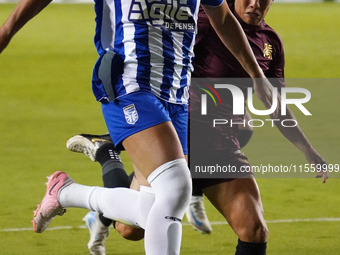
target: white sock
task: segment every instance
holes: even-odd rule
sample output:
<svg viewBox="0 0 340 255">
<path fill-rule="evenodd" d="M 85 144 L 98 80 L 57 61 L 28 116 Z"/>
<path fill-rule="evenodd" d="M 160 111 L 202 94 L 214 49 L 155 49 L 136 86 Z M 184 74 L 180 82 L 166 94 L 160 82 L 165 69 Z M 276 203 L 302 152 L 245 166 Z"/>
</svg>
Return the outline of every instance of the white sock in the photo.
<svg viewBox="0 0 340 255">
<path fill-rule="evenodd" d="M 74 207 L 87 209 L 91 210 L 89 203 L 89 198 L 96 187 L 93 186 L 93 187 L 82 185 L 75 183 L 73 183 L 59 190 L 58 195 L 58 202 L 65 208 L 70 207 Z"/>
<path fill-rule="evenodd" d="M 64 208 L 73 207 L 83 208 L 101 213 L 107 218 L 124 223 L 131 226 L 140 227 L 145 228 L 146 218 L 154 201 L 154 195 L 150 187 L 141 187 L 141 192 L 126 188 L 106 188 L 86 186 L 74 183 L 61 190 L 58 196 L 58 201 Z"/>
<path fill-rule="evenodd" d="M 145 229 L 148 216 L 151 208 L 154 203 L 155 199 L 155 196 L 151 187 L 144 186 L 140 186 L 140 192 L 138 202 L 138 209 L 140 216 L 140 218 L 139 223 L 141 228 Z"/>
<path fill-rule="evenodd" d="M 148 215 L 145 231 L 145 249 L 147 255 L 179 255 L 182 235 L 182 228 L 181 221 L 188 206 L 191 198 L 191 193 L 192 191 L 190 173 L 185 159 L 178 159 L 164 164 L 152 172 L 148 179 L 149 182 L 155 195 L 155 201 Z"/>
</svg>

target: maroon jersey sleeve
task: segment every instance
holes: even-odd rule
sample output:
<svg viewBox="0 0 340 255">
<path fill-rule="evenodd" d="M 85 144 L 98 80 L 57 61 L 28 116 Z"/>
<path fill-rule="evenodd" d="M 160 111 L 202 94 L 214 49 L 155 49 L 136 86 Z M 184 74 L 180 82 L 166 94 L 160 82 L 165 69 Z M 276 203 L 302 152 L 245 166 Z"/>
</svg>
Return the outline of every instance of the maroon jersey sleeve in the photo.
<svg viewBox="0 0 340 255">
<path fill-rule="evenodd" d="M 193 77 L 206 77 L 219 78 L 224 77 L 231 78 L 249 78 L 249 76 L 234 56 L 224 45 L 219 38 L 210 24 L 207 16 L 201 8 L 198 17 L 198 33 L 194 50 L 195 52 Z M 245 33 L 256 58 L 266 77 L 271 78 L 280 78 L 278 84 L 272 84 L 276 86 L 284 86 L 284 67 L 285 63 L 283 46 L 280 38 L 274 30 L 263 21 L 259 26 L 248 25 L 240 19 L 236 13 L 235 14 L 236 18 L 238 19 Z M 232 5 L 230 10 L 233 10 Z"/>
</svg>

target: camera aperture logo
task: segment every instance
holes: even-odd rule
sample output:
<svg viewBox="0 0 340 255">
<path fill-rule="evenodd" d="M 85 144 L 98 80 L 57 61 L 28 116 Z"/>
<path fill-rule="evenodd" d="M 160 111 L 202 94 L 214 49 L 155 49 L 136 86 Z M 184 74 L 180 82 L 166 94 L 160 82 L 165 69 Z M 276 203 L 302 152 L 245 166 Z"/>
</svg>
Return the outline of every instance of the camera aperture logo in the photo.
<svg viewBox="0 0 340 255">
<path fill-rule="evenodd" d="M 253 97 L 254 95 L 252 86 L 247 88 L 247 96 L 245 97 L 244 93 L 238 86 L 230 84 L 214 84 L 214 87 L 204 84 L 208 89 L 200 87 L 199 89 L 207 93 L 205 94 L 201 94 L 201 115 L 208 115 L 208 103 L 207 95 L 209 95 L 214 102 L 215 106 L 219 107 L 213 95 L 217 97 L 220 103 L 220 107 L 224 107 L 220 96 L 217 90 L 227 90 L 231 93 L 232 99 L 232 114 L 236 116 L 243 116 L 245 113 L 245 99 L 248 99 L 246 101 L 249 112 L 255 115 L 260 116 L 270 115 L 275 112 L 279 104 L 277 96 L 278 94 L 278 90 L 275 86 L 273 89 L 273 100 L 270 109 L 262 110 L 256 109 L 254 106 Z M 308 116 L 312 115 L 303 104 L 307 103 L 311 99 L 311 95 L 310 91 L 304 88 L 290 87 L 281 87 L 280 114 L 282 116 L 287 116 L 287 105 L 295 105 L 304 115 Z M 284 127 L 294 127 L 298 125 L 298 122 L 294 119 L 287 118 L 287 119 L 282 118 L 278 119 L 252 119 L 248 121 L 243 120 L 242 122 L 238 121 L 233 121 L 232 119 L 214 118 L 213 121 L 213 127 L 220 125 L 229 125 L 231 126 L 240 124 L 244 126 L 256 127 L 260 127 L 264 126 L 266 122 L 270 122 L 272 127 L 279 122 Z M 303 96 L 299 98 L 288 98 L 291 93 L 300 94 Z"/>
<path fill-rule="evenodd" d="M 206 94 L 202 94 L 201 97 L 201 106 L 202 104 L 201 113 L 202 115 L 206 115 L 207 113 L 207 96 Z M 214 88 L 207 84 L 202 84 L 211 90 L 217 97 L 222 107 L 222 105 L 223 105 L 220 97 L 216 90 Z M 217 105 L 216 101 L 214 97 L 210 91 L 204 88 L 200 88 L 202 87 L 198 88 L 202 90 L 205 92 L 211 97 L 215 104 L 216 107 Z"/>
</svg>

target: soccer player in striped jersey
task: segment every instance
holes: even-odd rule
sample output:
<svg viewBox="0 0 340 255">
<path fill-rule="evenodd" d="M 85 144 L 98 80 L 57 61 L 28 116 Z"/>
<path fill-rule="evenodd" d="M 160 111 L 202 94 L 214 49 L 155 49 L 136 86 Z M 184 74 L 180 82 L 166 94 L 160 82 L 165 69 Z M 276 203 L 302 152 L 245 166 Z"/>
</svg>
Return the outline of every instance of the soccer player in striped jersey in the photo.
<svg viewBox="0 0 340 255">
<path fill-rule="evenodd" d="M 207 193 L 208 197 L 226 218 L 240 239 L 237 249 L 237 254 L 264 254 L 266 249 L 267 229 L 262 213 L 262 206 L 255 179 L 249 178 L 240 180 L 230 179 L 194 179 L 193 183 L 195 199 L 191 203 L 190 207 L 196 207 L 191 211 L 199 210 L 202 215 L 203 208 L 196 201 L 202 201 L 203 190 Z M 268 78 L 276 78 L 276 86 L 285 86 L 284 75 L 284 53 L 282 43 L 275 31 L 264 22 L 265 15 L 272 3 L 272 0 L 264 1 L 235 0 L 230 2 L 230 7 L 244 30 L 260 66 Z M 193 77 L 212 77 L 216 78 L 223 77 L 229 77 L 248 78 L 248 75 L 231 52 L 227 50 L 216 34 L 209 22 L 207 15 L 201 10 L 198 17 L 198 35 L 196 41 Z M 224 156 L 230 155 L 230 162 L 242 159 L 246 165 L 248 160 L 239 153 L 233 153 L 243 147 L 241 144 L 239 131 L 226 129 L 229 133 L 220 135 L 217 140 L 225 142 L 227 148 L 222 152 Z M 100 146 L 98 150 L 91 150 L 98 141 L 91 143 L 91 138 L 100 138 L 100 135 L 82 135 L 71 138 L 72 144 L 68 144 L 69 149 L 74 150 L 75 146 L 80 146 L 78 152 L 86 153 L 87 149 L 94 159 L 94 151 L 102 158 L 105 153 L 104 146 Z M 117 230 L 126 238 L 143 238 L 143 233 L 137 230 L 132 230 L 117 222 Z M 323 159 L 311 147 L 305 155 L 316 163 L 322 163 Z M 205 225 L 192 219 L 192 224 L 203 232 L 212 231 Z M 309 148 L 309 141 L 302 139 L 296 139 L 302 141 Z M 199 103 L 192 99 L 193 108 Z M 117 175 L 113 180 L 125 179 Z M 223 97 L 226 108 L 230 107 Z M 235 204 L 244 204 L 244 208 L 235 205 Z M 90 231 L 94 231 L 95 227 L 89 227 Z M 301 133 L 293 138 L 300 138 Z M 237 117 L 234 121 L 242 121 Z M 120 185 L 127 181 L 119 181 Z M 99 247 L 103 247 L 103 243 L 99 243 Z M 86 221 L 92 218 L 87 216 Z M 211 148 L 211 145 L 206 148 Z"/>
<path fill-rule="evenodd" d="M 97 0 L 94 5 L 97 12 L 95 42 L 99 57 L 94 67 L 92 87 L 96 99 L 101 103 L 103 115 L 112 139 L 117 148 L 124 148 L 139 170 L 136 174 L 141 185 L 140 191 L 123 188 L 111 189 L 85 186 L 75 183 L 66 173 L 56 172 L 48 178 L 46 195 L 34 213 L 33 222 L 34 231 L 42 233 L 56 215 L 62 215 L 67 207 L 79 207 L 103 213 L 106 217 L 145 229 L 145 250 L 147 255 L 179 254 L 182 232 L 181 221 L 191 198 L 191 180 L 185 157 L 187 153 L 187 105 L 189 97 L 188 88 L 190 82 L 197 17 L 200 1 L 194 0 L 124 0 L 105 1 Z M 222 41 L 234 54 L 251 77 L 260 79 L 254 79 L 254 89 L 266 108 L 270 109 L 272 102 L 272 86 L 265 77 L 255 58 L 240 26 L 226 3 L 221 0 L 202 0 L 204 9 Z M 0 53 L 4 50 L 14 35 L 31 19 L 49 4 L 52 0 L 21 0 L 0 29 Z M 150 184 L 151 188 L 142 184 Z"/>
</svg>

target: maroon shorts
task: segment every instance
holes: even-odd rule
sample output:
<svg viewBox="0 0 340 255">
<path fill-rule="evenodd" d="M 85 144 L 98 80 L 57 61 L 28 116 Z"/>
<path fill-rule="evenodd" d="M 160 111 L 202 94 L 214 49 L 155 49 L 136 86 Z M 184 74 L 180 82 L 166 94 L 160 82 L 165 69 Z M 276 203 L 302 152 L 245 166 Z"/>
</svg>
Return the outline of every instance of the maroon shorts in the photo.
<svg viewBox="0 0 340 255">
<path fill-rule="evenodd" d="M 222 157 L 226 160 L 223 161 L 229 166 L 230 171 L 221 172 L 217 174 L 213 173 L 206 174 L 206 173 L 203 174 L 195 172 L 194 173 L 195 169 L 190 168 L 193 178 L 193 184 L 195 188 L 202 189 L 215 185 L 222 183 L 227 182 L 240 178 L 253 178 L 254 176 L 247 158 L 240 150 L 236 150 L 238 151 L 230 152 L 220 151 L 220 157 Z M 216 157 L 216 150 L 212 153 L 214 153 Z M 206 156 L 209 157 L 209 155 Z M 206 162 L 206 160 L 203 161 Z"/>
</svg>

